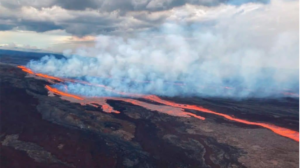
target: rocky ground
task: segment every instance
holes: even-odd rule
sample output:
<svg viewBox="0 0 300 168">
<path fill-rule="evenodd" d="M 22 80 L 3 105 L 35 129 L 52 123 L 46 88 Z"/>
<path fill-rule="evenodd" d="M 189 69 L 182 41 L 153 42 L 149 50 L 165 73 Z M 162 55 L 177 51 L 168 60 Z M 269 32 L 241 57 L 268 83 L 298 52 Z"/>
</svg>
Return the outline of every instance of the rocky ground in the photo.
<svg viewBox="0 0 300 168">
<path fill-rule="evenodd" d="M 122 113 L 118 114 L 104 112 L 99 108 L 88 105 L 83 106 L 77 103 L 73 103 L 66 100 L 62 100 L 59 96 L 49 97 L 48 92 L 45 88 L 47 81 L 26 77 L 26 73 L 12 65 L 0 64 L 0 99 L 0 114 L 1 120 L 0 141 L 0 167 L 42 167 L 86 167 L 90 168 L 97 167 L 139 167 L 143 168 L 152 167 L 181 167 L 217 168 L 226 167 L 281 168 L 286 167 L 290 168 L 299 167 L 299 145 L 296 141 L 280 136 L 267 129 L 234 122 L 212 114 L 202 113 L 206 120 L 200 120 L 192 117 L 188 118 L 177 117 L 153 111 L 121 101 L 113 100 L 108 100 L 108 104 Z M 178 102 L 199 105 L 204 107 L 251 121 L 269 123 L 294 130 L 299 131 L 299 99 L 290 98 L 274 99 L 254 99 L 242 100 L 190 98 L 163 98 Z"/>
</svg>

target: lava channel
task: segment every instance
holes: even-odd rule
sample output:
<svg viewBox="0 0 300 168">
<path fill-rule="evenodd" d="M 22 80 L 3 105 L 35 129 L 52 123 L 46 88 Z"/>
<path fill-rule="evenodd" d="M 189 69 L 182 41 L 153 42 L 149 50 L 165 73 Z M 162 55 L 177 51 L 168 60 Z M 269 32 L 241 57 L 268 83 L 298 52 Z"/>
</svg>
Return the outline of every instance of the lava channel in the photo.
<svg viewBox="0 0 300 168">
<path fill-rule="evenodd" d="M 205 118 L 189 112 L 185 112 L 184 109 L 176 107 L 169 106 L 163 105 L 157 105 L 148 103 L 133 99 L 128 98 L 114 97 L 82 97 L 64 92 L 50 86 L 46 85 L 45 88 L 51 93 L 53 93 L 61 96 L 62 99 L 77 103 L 79 103 L 82 105 L 90 105 L 97 108 L 97 107 L 101 106 L 103 111 L 107 113 L 120 113 L 120 112 L 113 109 L 106 101 L 109 100 L 113 100 L 126 102 L 131 104 L 145 108 L 151 111 L 156 111 L 167 114 L 172 116 L 183 117 L 193 117 L 201 120 L 205 120 Z"/>
<path fill-rule="evenodd" d="M 229 120 L 245 124 L 250 125 L 260 126 L 271 130 L 272 131 L 277 134 L 294 140 L 299 142 L 299 132 L 288 129 L 273 125 L 264 123 L 247 121 L 248 120 L 239 119 L 226 114 L 220 113 L 204 108 L 200 106 L 191 105 L 185 104 L 180 104 L 169 101 L 163 100 L 158 97 L 159 96 L 152 95 L 148 95 L 150 96 L 144 96 L 144 98 L 152 101 L 167 105 L 175 107 L 177 107 L 185 109 L 194 110 L 206 113 L 215 114 L 213 115 L 221 116 Z"/>
<path fill-rule="evenodd" d="M 125 96 L 135 97 L 139 97 L 166 105 L 165 107 L 171 106 L 175 109 L 168 109 L 164 108 L 160 105 L 156 105 L 143 102 L 132 99 L 111 97 L 112 98 L 92 98 L 95 100 L 91 100 L 91 98 L 85 98 L 75 95 L 67 93 L 51 87 L 47 85 L 46 88 L 51 92 L 60 95 L 64 97 L 68 97 L 78 101 L 83 105 L 88 104 L 97 107 L 96 103 L 97 104 L 102 106 L 103 111 L 110 113 L 114 112 L 115 113 L 121 113 L 113 110 L 113 108 L 106 103 L 107 99 L 123 101 L 149 109 L 153 111 L 157 111 L 171 115 L 184 117 L 188 117 L 192 116 L 199 119 L 204 120 L 205 118 L 192 113 L 186 112 L 182 109 L 194 110 L 206 113 L 212 114 L 223 117 L 229 120 L 249 125 L 253 125 L 263 127 L 268 129 L 281 136 L 286 137 L 299 142 L 299 132 L 277 126 L 269 124 L 257 122 L 254 122 L 236 118 L 226 114 L 220 113 L 198 106 L 186 104 L 180 104 L 173 102 L 161 99 L 157 96 L 153 95 L 146 95 L 134 94 L 119 92 L 104 85 L 94 84 L 88 83 L 88 82 L 70 79 L 63 79 L 43 74 L 39 73 L 35 73 L 27 67 L 21 66 L 17 66 L 25 72 L 42 78 L 49 79 L 61 82 L 65 81 L 76 82 L 103 88 L 109 91 Z"/>
</svg>

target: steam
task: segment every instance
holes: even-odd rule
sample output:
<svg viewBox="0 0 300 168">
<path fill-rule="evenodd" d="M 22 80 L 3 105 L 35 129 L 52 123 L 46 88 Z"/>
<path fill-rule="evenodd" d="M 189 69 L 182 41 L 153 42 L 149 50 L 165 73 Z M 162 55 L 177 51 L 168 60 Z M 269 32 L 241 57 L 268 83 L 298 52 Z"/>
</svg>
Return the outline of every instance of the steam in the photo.
<svg viewBox="0 0 300 168">
<path fill-rule="evenodd" d="M 230 97 L 254 97 L 281 96 L 280 92 L 288 90 L 289 91 L 298 92 L 299 84 L 299 61 L 298 2 L 272 1 L 270 4 L 253 9 L 253 4 L 250 4 L 251 10 L 244 5 L 243 10 L 238 9 L 232 14 L 222 14 L 218 18 L 207 21 L 188 22 L 174 21 L 167 22 L 158 29 L 138 33 L 131 35 L 101 35 L 97 37 L 95 46 L 90 48 L 80 48 L 76 50 L 68 50 L 64 53 L 68 58 L 58 59 L 52 56 L 45 56 L 41 60 L 28 62 L 27 66 L 37 72 L 60 77 L 76 78 L 97 84 L 102 84 L 123 92 L 147 94 L 154 94 L 168 96 L 207 96 Z M 75 83 L 68 83 L 68 92 L 88 96 L 117 96 L 101 88 Z M 55 86 L 63 90 L 62 85 Z"/>
</svg>

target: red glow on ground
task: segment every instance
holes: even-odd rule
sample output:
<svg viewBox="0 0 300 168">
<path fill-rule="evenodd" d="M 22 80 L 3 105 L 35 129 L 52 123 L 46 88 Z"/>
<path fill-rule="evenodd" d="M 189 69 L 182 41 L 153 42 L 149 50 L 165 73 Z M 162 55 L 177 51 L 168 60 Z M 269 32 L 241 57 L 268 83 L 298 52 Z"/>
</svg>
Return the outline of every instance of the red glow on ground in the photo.
<svg viewBox="0 0 300 168">
<path fill-rule="evenodd" d="M 123 92 L 119 92 L 107 86 L 98 84 L 94 84 L 83 81 L 76 80 L 70 79 L 63 79 L 39 73 L 35 73 L 31 70 L 23 66 L 17 66 L 25 72 L 47 79 L 59 81 L 67 81 L 77 83 L 75 82 L 93 86 L 105 88 L 103 89 L 125 96 L 138 97 L 146 99 L 163 104 L 165 105 L 156 105 L 136 100 L 132 99 L 124 98 L 115 98 L 117 97 L 109 98 L 83 98 L 79 96 L 67 93 L 51 87 L 46 84 L 46 88 L 51 92 L 63 96 L 61 97 L 73 98 L 73 100 L 69 100 L 74 102 L 74 98 L 80 104 L 84 105 L 88 104 L 95 107 L 102 106 L 103 111 L 109 113 L 121 113 L 115 110 L 108 104 L 106 102 L 107 99 L 123 101 L 146 108 L 153 111 L 157 111 L 171 115 L 176 116 L 185 117 L 189 117 L 191 116 L 201 120 L 205 120 L 205 118 L 189 112 L 185 112 L 184 109 L 200 111 L 201 112 L 208 113 L 223 117 L 229 120 L 249 125 L 260 126 L 269 129 L 275 133 L 282 136 L 292 139 L 299 142 L 299 132 L 280 127 L 273 125 L 264 123 L 254 122 L 236 118 L 229 115 L 216 112 L 199 106 L 184 104 L 180 104 L 165 100 L 161 99 L 157 96 L 153 95 L 149 95 L 133 94 Z M 225 89 L 230 89 L 229 87 Z"/>
<path fill-rule="evenodd" d="M 261 123 L 257 122 L 253 122 L 241 119 L 235 118 L 229 115 L 216 112 L 199 106 L 184 104 L 179 104 L 172 102 L 160 99 L 159 97 L 152 95 L 148 96 L 144 96 L 144 98 L 149 100 L 171 106 L 176 107 L 192 110 L 195 110 L 216 115 L 221 116 L 229 120 L 233 121 L 250 125 L 254 125 L 263 127 L 271 130 L 277 134 L 281 135 L 282 136 L 287 137 L 294 140 L 299 142 L 299 132 L 276 126 L 269 124 Z"/>
<path fill-rule="evenodd" d="M 113 109 L 110 105 L 106 103 L 106 98 L 84 98 L 76 95 L 61 91 L 57 89 L 47 85 L 44 87 L 50 92 L 61 96 L 61 98 L 69 101 L 79 103 L 82 105 L 89 105 L 98 108 L 100 105 L 102 109 L 102 110 L 107 113 L 120 113 L 120 112 Z M 65 87 L 66 90 L 67 88 L 67 86 L 63 86 Z"/>
<path fill-rule="evenodd" d="M 29 69 L 24 66 L 16 66 L 21 69 L 23 69 L 21 70 L 30 74 L 34 74 L 34 72 L 33 71 Z"/>
<path fill-rule="evenodd" d="M 58 89 L 50 87 L 51 86 L 46 85 L 45 88 L 50 91 L 58 95 L 69 97 L 80 100 L 82 100 L 84 99 L 80 97 L 75 95 L 63 92 L 58 90 Z"/>
<path fill-rule="evenodd" d="M 113 109 L 106 101 L 109 100 L 116 100 L 125 102 L 145 108 L 152 111 L 156 111 L 170 115 L 174 116 L 183 117 L 194 117 L 198 119 L 205 120 L 205 118 L 192 113 L 186 112 L 181 108 L 162 105 L 157 105 L 144 102 L 132 99 L 127 98 L 111 97 L 105 97 L 107 98 L 99 97 L 84 97 L 84 98 L 58 90 L 58 89 L 50 87 L 47 84 L 45 88 L 49 91 L 59 95 L 64 96 L 61 98 L 71 101 L 79 103 L 82 105 L 90 105 L 97 108 L 97 107 L 101 106 L 102 110 L 107 113 L 120 113 L 120 112 Z M 78 100 L 71 100 L 68 98 L 74 98 Z"/>
<path fill-rule="evenodd" d="M 30 69 L 24 66 L 16 66 L 21 69 L 22 69 L 22 71 L 26 72 L 33 75 L 37 75 L 36 76 L 44 78 L 58 81 L 62 82 L 63 80 L 59 78 L 51 76 L 44 74 L 39 73 L 35 73 Z"/>
<path fill-rule="evenodd" d="M 190 116 L 192 116 L 196 118 L 201 120 L 205 120 L 205 118 L 194 114 L 193 113 L 185 112 L 184 113 Z"/>
<path fill-rule="evenodd" d="M 93 106 L 97 108 L 97 107 L 101 106 L 102 110 L 107 113 L 114 113 L 119 114 L 120 112 L 116 110 L 112 109 L 114 108 L 112 107 L 106 102 L 107 100 L 107 98 L 94 98 L 90 97 L 90 98 L 85 97 L 84 100 L 79 101 L 80 104 L 83 105 L 89 105 Z"/>
<path fill-rule="evenodd" d="M 199 119 L 204 120 L 205 120 L 205 118 L 194 114 L 193 113 L 185 112 L 184 109 L 176 107 L 161 105 L 157 105 L 140 101 L 139 100 L 124 98 L 110 98 L 108 99 L 118 100 L 130 103 L 134 105 L 136 105 L 147 109 L 152 111 L 156 111 L 167 114 L 173 116 L 184 117 L 188 117 L 192 116 Z"/>
<path fill-rule="evenodd" d="M 43 74 L 40 73 L 36 73 L 35 75 L 40 77 L 50 79 L 60 81 L 64 81 L 62 79 L 55 77 Z"/>
</svg>

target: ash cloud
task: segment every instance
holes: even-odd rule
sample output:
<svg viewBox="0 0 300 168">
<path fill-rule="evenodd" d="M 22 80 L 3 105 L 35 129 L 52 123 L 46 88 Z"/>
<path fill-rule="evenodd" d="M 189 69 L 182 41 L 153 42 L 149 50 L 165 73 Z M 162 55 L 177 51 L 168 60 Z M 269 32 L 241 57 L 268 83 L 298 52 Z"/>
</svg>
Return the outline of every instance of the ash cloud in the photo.
<svg viewBox="0 0 300 168">
<path fill-rule="evenodd" d="M 291 2 L 274 1 L 269 5 L 258 8 L 246 8 L 238 13 L 218 18 L 210 22 L 193 23 L 189 22 L 167 22 L 155 30 L 136 33 L 132 35 L 102 35 L 98 36 L 94 47 L 79 48 L 75 50 L 69 50 L 65 52 L 67 59 L 57 59 L 51 56 L 45 56 L 39 61 L 31 61 L 27 66 L 35 71 L 61 77 L 78 78 L 92 83 L 103 84 L 122 92 L 152 94 L 167 96 L 210 96 L 243 98 L 254 97 L 283 96 L 282 91 L 299 92 L 299 57 L 298 6 Z M 80 84 L 68 83 L 68 92 L 88 96 L 112 96 L 112 94 L 102 89 Z M 172 83 L 184 84 L 184 86 L 175 85 Z M 289 8 L 289 12 L 284 11 Z"/>
</svg>

